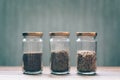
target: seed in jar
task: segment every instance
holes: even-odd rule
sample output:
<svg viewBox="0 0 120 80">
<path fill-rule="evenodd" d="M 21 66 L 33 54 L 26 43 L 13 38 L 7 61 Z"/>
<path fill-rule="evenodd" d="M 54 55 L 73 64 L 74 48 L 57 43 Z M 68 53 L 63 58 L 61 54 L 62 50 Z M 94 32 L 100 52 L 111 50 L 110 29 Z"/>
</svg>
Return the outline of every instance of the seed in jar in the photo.
<svg viewBox="0 0 120 80">
<path fill-rule="evenodd" d="M 52 51 L 51 54 L 51 70 L 54 72 L 64 72 L 69 70 L 69 60 L 68 51 L 62 50 L 60 51 Z"/>
<path fill-rule="evenodd" d="M 84 50 L 80 50 L 78 51 L 77 52 L 77 70 L 81 72 L 91 72 L 96 70 L 96 52 L 94 51 Z"/>
</svg>

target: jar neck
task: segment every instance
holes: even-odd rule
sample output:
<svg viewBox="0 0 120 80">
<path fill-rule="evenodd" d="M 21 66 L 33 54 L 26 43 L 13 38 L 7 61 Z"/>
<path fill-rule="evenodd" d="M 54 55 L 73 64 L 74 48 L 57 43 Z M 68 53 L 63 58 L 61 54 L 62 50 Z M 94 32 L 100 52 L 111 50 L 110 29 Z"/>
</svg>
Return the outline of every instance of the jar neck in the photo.
<svg viewBox="0 0 120 80">
<path fill-rule="evenodd" d="M 28 39 L 37 38 L 42 38 L 39 36 L 24 36 L 24 38 L 30 38 Z"/>
<path fill-rule="evenodd" d="M 50 38 L 69 38 L 69 36 L 50 36 Z"/>
<path fill-rule="evenodd" d="M 95 37 L 93 36 L 78 36 L 78 38 L 80 38 L 82 40 L 95 40 Z"/>
</svg>

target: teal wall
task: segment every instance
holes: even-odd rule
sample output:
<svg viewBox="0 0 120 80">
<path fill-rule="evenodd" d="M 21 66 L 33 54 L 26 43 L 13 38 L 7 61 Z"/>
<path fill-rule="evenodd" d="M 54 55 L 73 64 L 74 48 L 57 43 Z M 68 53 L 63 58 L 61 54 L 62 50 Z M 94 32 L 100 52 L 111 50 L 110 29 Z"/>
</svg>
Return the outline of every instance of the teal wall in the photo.
<svg viewBox="0 0 120 80">
<path fill-rule="evenodd" d="M 45 65 L 49 65 L 49 59 L 50 55 L 49 50 L 49 37 L 48 33 L 51 31 L 67 31 L 71 32 L 71 37 L 70 35 L 71 42 L 70 49 L 71 51 L 70 56 L 71 54 L 70 61 L 71 65 L 76 65 L 76 45 L 75 41 L 76 39 L 75 32 L 80 31 L 80 32 L 85 31 L 96 31 L 98 34 L 97 39 L 98 43 L 97 56 L 97 64 L 100 66 L 120 66 L 120 14 L 120 0 L 0 0 L 0 65 L 3 66 L 14 66 L 21 65 L 22 61 L 22 52 L 21 50 L 22 46 L 21 41 L 22 43 L 22 33 L 25 32 L 36 31 L 40 31 L 44 32 L 43 41 L 44 39 L 44 43 L 43 64 Z"/>
</svg>

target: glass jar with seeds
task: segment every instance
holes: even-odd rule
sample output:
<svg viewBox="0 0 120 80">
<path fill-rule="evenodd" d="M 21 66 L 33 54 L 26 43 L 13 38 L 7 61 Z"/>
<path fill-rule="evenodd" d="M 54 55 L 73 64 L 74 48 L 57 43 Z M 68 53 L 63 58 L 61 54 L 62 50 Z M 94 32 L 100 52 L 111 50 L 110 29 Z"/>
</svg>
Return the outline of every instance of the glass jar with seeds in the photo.
<svg viewBox="0 0 120 80">
<path fill-rule="evenodd" d="M 24 36 L 22 43 L 23 41 L 23 73 L 26 74 L 38 74 L 42 72 L 42 60 L 41 62 L 42 58 L 42 37 L 43 33 L 41 32 L 31 32 L 27 33 L 23 33 L 23 38 Z"/>
<path fill-rule="evenodd" d="M 69 40 L 70 42 L 69 37 L 70 33 L 68 32 L 52 32 L 48 33 L 50 34 L 50 48 L 51 54 L 50 63 L 51 73 L 54 74 L 68 74 L 69 72 Z"/>
<path fill-rule="evenodd" d="M 96 74 L 96 56 L 97 42 L 95 39 L 97 35 L 97 33 L 95 32 L 78 32 L 76 33 L 77 37 L 77 68 L 78 74 L 89 75 Z"/>
</svg>

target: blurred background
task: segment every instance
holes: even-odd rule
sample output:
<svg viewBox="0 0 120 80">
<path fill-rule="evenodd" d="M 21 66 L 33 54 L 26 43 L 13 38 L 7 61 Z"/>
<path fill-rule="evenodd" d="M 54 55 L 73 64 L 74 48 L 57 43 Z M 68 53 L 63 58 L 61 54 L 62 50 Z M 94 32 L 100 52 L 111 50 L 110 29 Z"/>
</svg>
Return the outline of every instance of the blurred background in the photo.
<svg viewBox="0 0 120 80">
<path fill-rule="evenodd" d="M 73 66 L 77 65 L 76 64 L 76 37 L 75 33 L 79 31 L 81 32 L 85 31 L 94 31 L 98 33 L 97 39 L 98 43 L 97 52 L 97 62 L 98 66 L 120 66 L 120 31 L 120 0 L 0 0 L 0 66 L 20 66 L 22 63 L 22 54 L 23 56 L 22 49 L 22 33 L 25 32 L 29 32 L 40 31 L 44 33 L 43 39 L 44 43 L 43 64 L 46 66 L 50 65 L 49 64 L 50 55 L 49 48 L 49 37 L 48 33 L 51 31 L 68 31 L 71 33 L 70 38 L 71 42 L 70 49 L 71 50 L 70 55 L 70 64 Z"/>
</svg>

